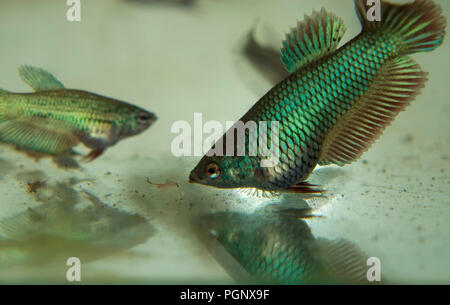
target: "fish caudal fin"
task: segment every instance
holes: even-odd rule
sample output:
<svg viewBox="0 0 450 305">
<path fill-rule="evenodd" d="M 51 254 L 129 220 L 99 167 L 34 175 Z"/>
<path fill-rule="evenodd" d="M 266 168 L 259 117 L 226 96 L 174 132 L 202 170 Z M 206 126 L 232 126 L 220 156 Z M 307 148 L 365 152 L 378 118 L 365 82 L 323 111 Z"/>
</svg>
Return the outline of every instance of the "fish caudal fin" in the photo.
<svg viewBox="0 0 450 305">
<path fill-rule="evenodd" d="M 360 20 L 363 26 L 363 32 L 373 32 L 380 31 L 384 33 L 391 33 L 394 40 L 400 44 L 401 51 L 405 54 L 432 51 L 441 45 L 445 35 L 446 19 L 442 14 L 441 8 L 431 0 L 417 0 L 412 3 L 400 5 L 392 4 L 381 1 L 381 12 L 380 21 L 368 21 L 368 15 L 370 7 L 366 5 L 367 0 L 355 0 L 356 9 Z"/>
<path fill-rule="evenodd" d="M 421 70 L 420 66 L 409 57 L 405 56 L 393 60 L 383 68 L 367 92 L 355 104 L 330 130 L 324 139 L 321 155 L 319 159 L 319 165 L 333 163 L 341 166 L 353 162 L 361 156 L 381 134 L 384 130 L 395 118 L 419 93 L 426 81 L 426 73 Z"/>
</svg>

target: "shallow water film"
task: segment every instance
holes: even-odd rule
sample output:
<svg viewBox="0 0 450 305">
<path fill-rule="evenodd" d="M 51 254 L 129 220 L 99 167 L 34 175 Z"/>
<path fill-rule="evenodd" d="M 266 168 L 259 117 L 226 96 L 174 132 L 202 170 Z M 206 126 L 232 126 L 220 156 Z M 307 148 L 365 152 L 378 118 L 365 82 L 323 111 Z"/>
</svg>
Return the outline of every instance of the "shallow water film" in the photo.
<svg viewBox="0 0 450 305">
<path fill-rule="evenodd" d="M 21 0 L 0 2 L 1 47 L 0 96 L 0 283 L 67 283 L 79 274 L 82 283 L 208 284 L 261 283 L 280 284 L 450 284 L 450 202 L 449 198 L 450 133 L 448 80 L 450 76 L 450 41 L 440 40 L 439 21 L 418 31 L 420 37 L 401 32 L 396 36 L 383 36 L 387 29 L 372 32 L 365 42 L 348 49 L 335 54 L 362 31 L 353 0 L 191 0 L 160 0 L 156 1 L 108 0 L 85 1 Z M 281 122 L 282 154 L 273 170 L 254 168 L 254 164 L 225 158 L 203 163 L 199 161 L 226 130 L 278 83 L 281 91 L 267 95 L 267 117 L 252 109 L 249 117 Z M 418 1 L 415 5 L 440 5 L 442 12 L 430 10 L 420 18 L 450 17 L 450 2 L 444 0 Z M 310 105 L 320 113 L 301 112 L 292 120 L 291 100 L 305 104 L 328 100 L 330 104 Z M 311 27 L 282 43 L 304 15 L 312 16 Z M 387 126 L 379 137 L 365 148 L 365 128 L 374 133 Z M 317 90 L 308 100 L 302 103 L 302 91 Z M 355 123 L 368 106 L 364 121 L 349 127 L 342 122 Z M 382 46 L 377 54 L 363 51 L 378 43 Z M 348 141 L 344 138 L 346 129 L 356 131 Z M 385 104 L 368 104 L 383 95 Z M 300 126 L 297 134 L 282 123 Z M 347 91 L 346 80 L 354 87 L 356 92 Z M 291 88 L 285 79 L 300 85 Z M 75 265 L 82 267 L 77 271 L 67 271 Z M 349 106 L 334 106 L 341 100 Z M 250 139 L 249 131 L 240 137 Z"/>
</svg>

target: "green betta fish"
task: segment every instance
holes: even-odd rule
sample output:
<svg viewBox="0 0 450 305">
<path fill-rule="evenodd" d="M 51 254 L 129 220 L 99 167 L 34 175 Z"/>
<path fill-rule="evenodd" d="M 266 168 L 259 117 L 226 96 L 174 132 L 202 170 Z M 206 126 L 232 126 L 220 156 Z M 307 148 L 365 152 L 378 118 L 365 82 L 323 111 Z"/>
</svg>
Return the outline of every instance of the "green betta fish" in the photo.
<svg viewBox="0 0 450 305">
<path fill-rule="evenodd" d="M 0 89 L 0 142 L 12 144 L 20 149 L 55 156 L 60 156 L 71 151 L 73 146 L 82 143 L 92 150 L 86 157 L 90 161 L 101 155 L 105 149 L 128 137 L 139 134 L 150 126 L 157 119 L 154 114 L 138 107 L 121 101 L 80 90 L 67 89 L 51 74 L 39 68 L 28 66 L 20 66 L 19 74 L 23 81 L 32 87 L 36 91 L 32 93 L 12 93 Z"/>
<path fill-rule="evenodd" d="M 304 193 L 312 193 L 319 191 L 305 181 L 317 165 L 337 164 L 341 166 L 353 162 L 361 156 L 405 107 L 418 95 L 426 80 L 426 74 L 408 54 L 431 51 L 442 44 L 445 34 L 446 21 L 439 6 L 430 0 L 417 0 L 411 4 L 398 5 L 381 2 L 381 21 L 367 21 L 366 0 L 355 0 L 356 10 L 362 25 L 361 33 L 341 47 L 337 47 L 346 30 L 341 19 L 323 9 L 308 17 L 288 34 L 281 50 L 283 63 L 291 74 L 265 94 L 239 121 L 245 126 L 248 122 L 266 123 L 266 138 L 261 137 L 261 131 L 245 128 L 245 135 L 238 139 L 234 136 L 238 128 L 232 128 L 217 142 L 192 171 L 189 178 L 191 182 L 222 188 L 234 188 L 249 187 L 272 192 L 289 191 Z M 236 154 L 236 147 L 228 148 L 238 140 L 243 141 L 246 154 Z M 261 150 L 252 155 L 248 152 L 254 150 L 256 144 L 265 146 L 272 152 L 268 154 Z M 226 149 L 227 154 L 218 154 Z M 276 162 L 262 163 L 269 160 Z"/>
<path fill-rule="evenodd" d="M 365 256 L 354 244 L 342 239 L 330 241 L 325 239 L 316 239 L 304 220 L 275 214 L 269 214 L 261 213 L 251 214 L 231 212 L 220 212 L 205 215 L 193 220 L 193 224 L 201 240 L 212 255 L 231 277 L 237 281 L 247 284 L 252 283 L 289 284 L 369 284 L 367 277 L 368 269 Z"/>
</svg>

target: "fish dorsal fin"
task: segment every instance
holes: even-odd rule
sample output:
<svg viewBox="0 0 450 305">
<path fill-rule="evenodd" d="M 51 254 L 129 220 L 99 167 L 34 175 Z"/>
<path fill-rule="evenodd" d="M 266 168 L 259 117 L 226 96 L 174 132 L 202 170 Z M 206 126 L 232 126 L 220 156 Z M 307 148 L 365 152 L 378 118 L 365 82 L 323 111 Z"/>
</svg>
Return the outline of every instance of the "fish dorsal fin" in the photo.
<svg viewBox="0 0 450 305">
<path fill-rule="evenodd" d="M 22 65 L 24 66 L 19 67 L 18 71 L 21 78 L 27 84 L 36 91 L 48 90 L 55 89 L 59 89 L 64 88 L 64 85 L 51 74 L 43 69 L 26 65 Z"/>
<path fill-rule="evenodd" d="M 74 131 L 64 124 L 56 123 L 51 123 L 44 119 L 35 119 L 27 120 L 18 119 L 8 121 L 0 126 L 0 141 L 7 143 L 14 144 L 18 147 L 24 149 L 35 151 L 52 155 L 60 155 L 67 151 L 70 148 L 78 144 L 79 140 L 74 134 Z"/>
<path fill-rule="evenodd" d="M 409 57 L 405 56 L 392 60 L 379 74 L 369 89 L 355 104 L 352 108 L 345 113 L 329 131 L 326 135 L 319 160 L 320 165 L 333 163 L 341 166 L 352 162 L 359 158 L 381 134 L 384 130 L 395 118 L 419 93 L 426 81 L 426 73 L 421 70 L 420 66 Z"/>
<path fill-rule="evenodd" d="M 309 63 L 325 56 L 331 53 L 336 49 L 346 30 L 345 26 L 342 19 L 322 8 L 321 12 L 313 12 L 312 16 L 305 16 L 305 19 L 301 22 L 287 35 L 285 40 L 281 49 L 282 54 L 281 58 L 286 67 L 289 72 L 293 72 L 297 70 L 301 67 Z"/>
</svg>

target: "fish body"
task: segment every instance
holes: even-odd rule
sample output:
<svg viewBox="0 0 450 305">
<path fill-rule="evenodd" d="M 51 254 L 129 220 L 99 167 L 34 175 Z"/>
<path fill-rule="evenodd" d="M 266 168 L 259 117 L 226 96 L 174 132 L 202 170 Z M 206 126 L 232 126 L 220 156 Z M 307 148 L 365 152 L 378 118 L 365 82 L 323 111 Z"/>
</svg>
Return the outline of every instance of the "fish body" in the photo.
<svg viewBox="0 0 450 305">
<path fill-rule="evenodd" d="M 345 32 L 345 27 L 341 19 L 323 9 L 308 17 L 288 34 L 281 50 L 283 63 L 291 74 L 263 96 L 239 121 L 245 124 L 249 122 L 267 122 L 267 139 L 261 138 L 260 129 L 246 129 L 244 139 L 236 139 L 237 129 L 232 127 L 222 138 L 218 140 L 192 171 L 190 177 L 191 182 L 222 188 L 251 187 L 272 191 L 291 191 L 305 193 L 317 192 L 305 181 L 317 164 L 324 165 L 330 164 L 345 165 L 359 158 L 398 114 L 414 99 L 426 82 L 426 75 L 408 54 L 433 50 L 441 45 L 445 32 L 446 21 L 439 7 L 431 0 L 418 0 L 408 5 L 396 5 L 382 2 L 381 22 L 367 21 L 365 1 L 355 0 L 357 11 L 363 26 L 360 34 L 339 49 L 338 45 Z M 248 153 L 255 145 L 266 146 L 274 152 L 278 151 L 277 159 L 273 166 L 263 166 L 262 160 L 274 158 L 274 153 L 262 155 L 261 151 L 252 156 Z M 246 154 L 238 156 L 236 146 L 238 140 L 243 140 Z M 218 155 L 216 151 L 227 151 L 229 143 L 236 144 L 231 154 Z"/>
<path fill-rule="evenodd" d="M 81 90 L 67 89 L 49 73 L 41 69 L 23 65 L 19 70 L 19 74 L 25 82 L 36 90 L 32 93 L 13 93 L 2 90 L 0 92 L 0 141 L 12 144 L 27 150 L 57 156 L 64 154 L 77 144 L 82 143 L 92 150 L 88 157 L 92 159 L 96 158 L 108 147 L 127 137 L 139 134 L 150 126 L 157 119 L 154 114 L 138 107 L 118 100 Z"/>
<path fill-rule="evenodd" d="M 231 276 L 238 281 L 247 283 L 304 284 L 368 283 L 366 277 L 366 261 L 363 255 L 356 246 L 345 240 L 339 240 L 331 241 L 315 238 L 304 220 L 276 215 L 260 213 L 250 215 L 245 213 L 227 212 L 221 212 L 205 215 L 196 220 L 195 224 L 199 233 L 207 248 Z M 226 251 L 220 251 L 216 248 L 222 248 Z"/>
</svg>

